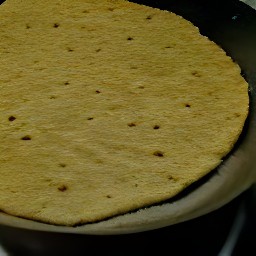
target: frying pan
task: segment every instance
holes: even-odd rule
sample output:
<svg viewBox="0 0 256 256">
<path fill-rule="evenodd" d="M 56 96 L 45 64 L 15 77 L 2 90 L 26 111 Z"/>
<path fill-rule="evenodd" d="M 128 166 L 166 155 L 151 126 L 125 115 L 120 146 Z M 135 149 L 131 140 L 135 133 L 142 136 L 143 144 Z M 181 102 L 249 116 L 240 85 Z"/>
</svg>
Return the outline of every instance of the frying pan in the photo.
<svg viewBox="0 0 256 256">
<path fill-rule="evenodd" d="M 107 220 L 92 224 L 88 224 L 76 227 L 64 227 L 40 223 L 15 217 L 2 213 L 0 215 L 0 224 L 6 226 L 31 230 L 65 233 L 71 233 L 93 235 L 104 235 L 125 234 L 134 233 L 156 229 L 187 221 L 202 216 L 215 210 L 223 206 L 238 196 L 252 185 L 256 180 L 256 159 L 255 155 L 256 149 L 256 46 L 256 11 L 241 2 L 233 0 L 222 1 L 216 0 L 211 1 L 197 0 L 191 1 L 187 0 L 155 1 L 144 0 L 140 1 L 136 0 L 134 2 L 171 11 L 182 16 L 200 28 L 200 33 L 208 37 L 219 45 L 238 63 L 242 70 L 242 74 L 249 83 L 250 91 L 250 107 L 248 119 L 243 132 L 239 140 L 234 149 L 219 167 L 210 174 L 197 183 L 192 185 L 189 189 L 173 200 L 164 203 L 112 218 Z"/>
</svg>

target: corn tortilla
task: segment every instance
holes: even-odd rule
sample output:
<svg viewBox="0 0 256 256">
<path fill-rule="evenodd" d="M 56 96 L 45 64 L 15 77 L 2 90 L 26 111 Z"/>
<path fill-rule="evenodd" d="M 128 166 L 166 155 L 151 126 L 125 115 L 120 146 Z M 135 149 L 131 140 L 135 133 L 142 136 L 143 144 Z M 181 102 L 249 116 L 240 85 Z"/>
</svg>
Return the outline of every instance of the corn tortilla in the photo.
<svg viewBox="0 0 256 256">
<path fill-rule="evenodd" d="M 8 0 L 0 6 L 0 64 L 1 68 L 0 83 L 0 139 L 0 209 L 8 214 L 47 223 L 70 226 L 98 221 L 157 203 L 173 197 L 217 167 L 233 147 L 242 131 L 248 112 L 248 85 L 240 73 L 240 68 L 219 46 L 200 34 L 198 29 L 189 22 L 173 13 L 119 0 L 74 0 L 70 1 Z"/>
</svg>

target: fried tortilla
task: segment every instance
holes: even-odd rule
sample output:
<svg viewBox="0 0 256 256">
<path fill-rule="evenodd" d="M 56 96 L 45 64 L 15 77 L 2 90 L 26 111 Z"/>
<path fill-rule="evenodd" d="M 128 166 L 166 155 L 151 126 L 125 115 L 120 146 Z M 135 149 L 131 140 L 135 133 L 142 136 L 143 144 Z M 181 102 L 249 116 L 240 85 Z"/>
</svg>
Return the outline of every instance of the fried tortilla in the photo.
<svg viewBox="0 0 256 256">
<path fill-rule="evenodd" d="M 8 0 L 0 6 L 0 140 L 0 210 L 8 214 L 51 224 L 71 226 L 99 221 L 165 201 L 173 197 L 220 165 L 223 159 L 233 148 L 243 129 L 249 107 L 248 85 L 240 73 L 240 68 L 219 46 L 200 34 L 197 27 L 176 14 L 122 0 L 44 0 Z"/>
</svg>

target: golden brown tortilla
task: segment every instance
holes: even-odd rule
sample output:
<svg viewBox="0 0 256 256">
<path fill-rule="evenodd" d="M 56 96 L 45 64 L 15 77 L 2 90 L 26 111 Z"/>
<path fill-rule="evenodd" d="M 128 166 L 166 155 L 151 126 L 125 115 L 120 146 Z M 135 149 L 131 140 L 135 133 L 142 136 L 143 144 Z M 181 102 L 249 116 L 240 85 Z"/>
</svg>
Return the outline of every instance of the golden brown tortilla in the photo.
<svg viewBox="0 0 256 256">
<path fill-rule="evenodd" d="M 248 113 L 248 85 L 240 74 L 240 69 L 222 49 L 205 37 L 200 35 L 198 29 L 186 20 L 172 13 L 120 0 L 64 0 L 60 1 L 18 0 L 7 0 L 0 8 L 0 141 L 0 209 L 9 214 L 48 223 L 59 225 L 71 225 L 98 221 L 157 203 L 175 196 L 185 188 L 208 173 L 221 163 L 222 159 L 233 147 L 241 132 Z"/>
</svg>

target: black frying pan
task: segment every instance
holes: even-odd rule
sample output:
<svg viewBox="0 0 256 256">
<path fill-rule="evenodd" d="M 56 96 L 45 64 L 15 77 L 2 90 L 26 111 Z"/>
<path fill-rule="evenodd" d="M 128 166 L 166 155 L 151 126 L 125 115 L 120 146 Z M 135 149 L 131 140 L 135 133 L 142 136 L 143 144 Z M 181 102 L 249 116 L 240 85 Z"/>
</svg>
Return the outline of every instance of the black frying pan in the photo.
<svg viewBox="0 0 256 256">
<path fill-rule="evenodd" d="M 175 12 L 199 27 L 201 33 L 205 35 L 218 44 L 238 63 L 242 70 L 242 74 L 249 83 L 250 89 L 250 112 L 246 128 L 234 151 L 229 156 L 224 163 L 214 174 L 187 194 L 175 201 L 130 214 L 114 218 L 104 222 L 73 228 L 57 227 L 24 220 L 5 215 L 0 215 L 0 221 L 3 225 L 0 230 L 6 231 L 2 235 L 8 244 L 9 238 L 15 234 L 22 238 L 15 242 L 32 250 L 46 250 L 41 244 L 51 243 L 55 238 L 59 245 L 68 248 L 68 244 L 61 244 L 57 237 L 71 241 L 74 236 L 80 241 L 94 241 L 93 243 L 108 241 L 109 245 L 107 250 L 113 249 L 118 241 L 127 245 L 129 251 L 129 243 L 125 242 L 125 238 L 144 237 L 150 236 L 151 230 L 164 230 L 161 228 L 174 226 L 172 230 L 178 229 L 179 225 L 189 225 L 196 218 L 204 218 L 204 216 L 238 198 L 256 181 L 256 162 L 255 158 L 256 146 L 256 67 L 256 11 L 241 2 L 233 0 L 220 1 L 216 0 L 209 1 L 197 0 L 192 1 L 188 0 L 156 1 L 143 0 L 134 2 Z M 29 244 L 31 240 L 38 243 L 40 248 L 34 248 Z M 127 234 L 122 236 L 123 239 L 107 235 L 118 235 Z M 85 234 L 82 238 L 74 233 Z M 22 236 L 24 232 L 30 240 Z M 132 247 L 137 241 L 132 239 Z"/>
</svg>

